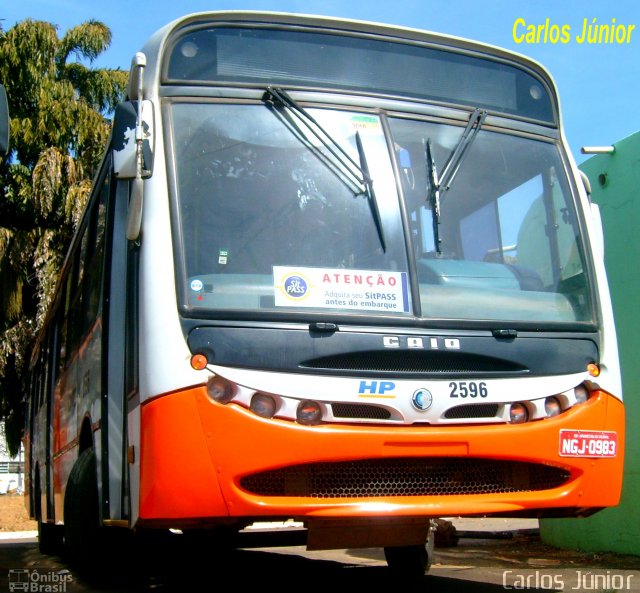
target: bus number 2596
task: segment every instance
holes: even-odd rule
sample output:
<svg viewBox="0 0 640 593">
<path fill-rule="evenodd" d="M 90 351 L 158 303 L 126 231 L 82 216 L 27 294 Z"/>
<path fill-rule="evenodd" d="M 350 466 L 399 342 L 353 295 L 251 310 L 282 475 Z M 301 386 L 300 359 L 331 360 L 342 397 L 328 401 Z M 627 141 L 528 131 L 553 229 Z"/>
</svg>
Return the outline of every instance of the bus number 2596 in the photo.
<svg viewBox="0 0 640 593">
<path fill-rule="evenodd" d="M 485 382 L 465 381 L 454 381 L 449 383 L 450 393 L 450 398 L 468 398 L 466 397 L 475 398 L 479 397 L 485 399 L 488 395 L 488 389 Z"/>
</svg>

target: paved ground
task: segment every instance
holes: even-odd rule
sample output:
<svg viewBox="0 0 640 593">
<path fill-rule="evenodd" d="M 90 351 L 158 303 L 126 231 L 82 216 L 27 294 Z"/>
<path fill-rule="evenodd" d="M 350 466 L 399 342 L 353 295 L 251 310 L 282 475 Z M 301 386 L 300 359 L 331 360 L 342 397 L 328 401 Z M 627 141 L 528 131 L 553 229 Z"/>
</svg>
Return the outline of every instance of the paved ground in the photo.
<svg viewBox="0 0 640 593">
<path fill-rule="evenodd" d="M 78 576 L 59 558 L 41 556 L 38 552 L 34 533 L 4 535 L 0 543 L 0 591 L 8 591 L 10 582 L 20 576 L 15 570 L 38 572 L 40 590 L 52 593 L 80 593 L 98 591 L 102 593 L 216 591 L 222 590 L 219 578 L 232 579 L 243 584 L 242 590 L 259 589 L 276 585 L 280 593 L 328 587 L 334 593 L 359 590 L 404 593 L 408 591 L 447 593 L 496 593 L 507 590 L 601 592 L 640 592 L 640 557 L 609 554 L 590 554 L 554 549 L 539 541 L 537 520 L 463 519 L 453 521 L 458 542 L 454 545 L 437 547 L 433 566 L 425 578 L 410 585 L 389 582 L 383 552 L 377 549 L 308 552 L 301 546 L 243 550 L 222 559 L 208 550 L 195 565 L 191 556 L 186 559 L 180 546 L 167 551 L 143 580 L 125 579 L 115 583 L 90 584 Z"/>
<path fill-rule="evenodd" d="M 445 572 L 448 577 L 472 575 L 470 579 L 475 581 L 478 574 L 485 583 L 499 584 L 502 589 L 524 589 L 562 591 L 598 591 L 602 592 L 625 591 L 640 591 L 640 557 L 605 553 L 597 554 L 557 549 L 540 542 L 537 520 L 477 519 L 458 519 L 453 521 L 460 539 L 457 546 L 449 548 L 437 548 L 436 553 L 436 562 L 431 571 L 432 576 Z"/>
</svg>

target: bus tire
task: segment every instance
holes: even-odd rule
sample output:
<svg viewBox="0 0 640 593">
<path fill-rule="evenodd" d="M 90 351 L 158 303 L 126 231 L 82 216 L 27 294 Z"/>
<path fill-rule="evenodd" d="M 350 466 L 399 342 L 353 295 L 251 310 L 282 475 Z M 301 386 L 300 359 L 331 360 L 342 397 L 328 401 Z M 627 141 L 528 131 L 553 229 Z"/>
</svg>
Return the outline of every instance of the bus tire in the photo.
<svg viewBox="0 0 640 593">
<path fill-rule="evenodd" d="M 70 473 L 66 489 L 64 503 L 64 525 L 65 543 L 70 562 L 82 570 L 94 570 L 101 555 L 99 549 L 100 536 L 99 517 L 99 505 L 96 475 L 96 461 L 93 449 L 87 448 L 80 454 Z"/>
<path fill-rule="evenodd" d="M 434 549 L 434 532 L 430 529 L 427 540 L 423 545 L 416 545 L 389 547 L 384 547 L 384 553 L 387 564 L 391 572 L 396 576 L 403 579 L 417 579 L 423 577 L 430 567 L 433 561 Z"/>
</svg>

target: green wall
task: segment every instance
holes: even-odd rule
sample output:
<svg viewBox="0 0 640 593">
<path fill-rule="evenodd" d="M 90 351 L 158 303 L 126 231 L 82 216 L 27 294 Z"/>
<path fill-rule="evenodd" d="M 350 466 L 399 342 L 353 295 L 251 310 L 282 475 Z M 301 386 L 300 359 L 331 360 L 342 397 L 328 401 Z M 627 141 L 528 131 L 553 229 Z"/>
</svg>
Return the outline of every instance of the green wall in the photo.
<svg viewBox="0 0 640 593">
<path fill-rule="evenodd" d="M 593 199 L 600 207 L 603 221 L 605 240 L 605 263 L 610 284 L 619 346 L 623 380 L 623 390 L 626 412 L 626 436 L 625 469 L 621 502 L 618 507 L 606 509 L 586 519 L 548 519 L 540 521 L 541 538 L 547 543 L 554 546 L 595 552 L 611 552 L 640 555 L 640 505 L 637 500 L 640 493 L 640 341 L 637 336 L 640 325 L 640 131 L 615 144 L 615 153 L 593 156 L 580 166 L 590 179 Z"/>
</svg>

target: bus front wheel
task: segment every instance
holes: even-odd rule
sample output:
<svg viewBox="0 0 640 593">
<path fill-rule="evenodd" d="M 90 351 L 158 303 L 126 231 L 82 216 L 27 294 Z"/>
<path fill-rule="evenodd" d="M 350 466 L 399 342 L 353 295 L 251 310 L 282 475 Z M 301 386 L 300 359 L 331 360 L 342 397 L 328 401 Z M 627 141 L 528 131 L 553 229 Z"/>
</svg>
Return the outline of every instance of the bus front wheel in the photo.
<svg viewBox="0 0 640 593">
<path fill-rule="evenodd" d="M 433 561 L 434 551 L 434 531 L 430 528 L 426 543 L 419 545 L 415 545 L 391 547 L 385 547 L 384 550 L 385 559 L 390 570 L 399 577 L 405 579 L 412 579 L 421 578 L 429 569 Z"/>
<path fill-rule="evenodd" d="M 70 473 L 66 488 L 64 503 L 64 519 L 65 543 L 71 561 L 79 567 L 86 568 L 92 567 L 95 563 L 96 556 L 99 556 L 98 546 L 99 540 L 99 506 L 96 473 L 96 461 L 93 449 L 87 448 L 80 454 Z"/>
</svg>

